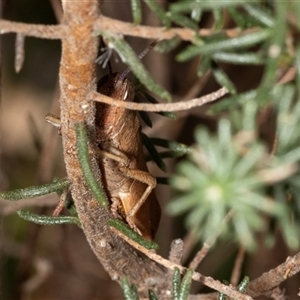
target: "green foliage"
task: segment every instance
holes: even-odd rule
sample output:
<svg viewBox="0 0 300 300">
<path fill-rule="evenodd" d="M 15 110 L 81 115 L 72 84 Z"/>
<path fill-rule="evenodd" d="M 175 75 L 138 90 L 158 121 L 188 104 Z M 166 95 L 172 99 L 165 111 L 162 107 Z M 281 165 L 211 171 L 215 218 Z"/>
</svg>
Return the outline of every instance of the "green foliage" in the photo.
<svg viewBox="0 0 300 300">
<path fill-rule="evenodd" d="M 171 180 L 172 186 L 178 191 L 178 195 L 169 206 L 169 211 L 175 215 L 187 212 L 186 225 L 194 234 L 197 239 L 204 240 L 220 230 L 221 224 L 223 236 L 227 234 L 227 238 L 231 240 L 235 239 L 247 249 L 253 249 L 256 244 L 254 235 L 256 231 L 267 227 L 266 215 L 275 219 L 282 230 L 289 246 L 296 248 L 299 244 L 295 224 L 289 218 L 290 211 L 281 198 L 272 200 L 266 196 L 266 186 L 259 175 L 263 165 L 268 170 L 299 160 L 298 151 L 296 155 L 280 161 L 275 157 L 266 164 L 267 151 L 257 140 L 248 141 L 246 145 L 237 145 L 237 140 L 233 138 L 232 125 L 227 119 L 220 120 L 217 136 L 212 135 L 204 128 L 198 128 L 195 133 L 197 145 L 194 146 L 188 160 L 182 162 L 178 165 L 177 173 Z M 239 132 L 251 132 L 255 123 L 255 105 L 248 104 L 244 106 L 244 110 L 236 115 L 235 127 L 239 127 Z M 222 225 L 222 221 L 230 210 L 234 210 L 233 218 L 227 223 Z M 243 148 L 246 153 L 241 152 Z"/>
<path fill-rule="evenodd" d="M 13 201 L 17 201 L 22 199 L 36 197 L 55 192 L 60 196 L 62 192 L 65 188 L 69 188 L 70 184 L 70 181 L 65 179 L 57 180 L 59 179 L 54 179 L 52 183 L 36 186 L 32 186 L 25 188 L 21 189 L 17 189 L 10 191 L 4 192 L 0 192 L 0 197 L 6 200 Z M 48 225 L 71 224 L 77 224 L 80 228 L 80 223 L 76 213 L 71 208 L 72 216 L 51 216 L 39 215 L 34 213 L 27 210 L 20 210 L 16 213 L 22 218 L 28 221 L 41 225 Z"/>
<path fill-rule="evenodd" d="M 239 0 L 231 1 L 215 1 L 213 2 L 208 0 L 204 1 L 188 1 L 182 0 L 175 3 L 170 6 L 170 10 L 174 12 L 187 13 L 191 13 L 195 10 L 197 9 L 208 10 L 212 10 L 222 8 L 228 8 L 228 7 L 241 5 L 245 3 L 245 1 L 243 0 L 237 1 Z"/>
<path fill-rule="evenodd" d="M 198 31 L 199 28 L 196 22 L 193 20 L 185 16 L 185 15 L 170 11 L 170 12 L 167 13 L 167 15 L 170 19 L 174 23 L 184 27 L 189 28 L 195 31 Z"/>
<path fill-rule="evenodd" d="M 247 276 L 244 277 L 244 278 L 238 286 L 238 288 L 237 288 L 239 292 L 245 293 L 249 284 L 250 280 L 251 279 Z"/>
<path fill-rule="evenodd" d="M 177 268 L 175 268 L 173 277 L 172 286 L 173 290 L 172 288 L 173 299 L 177 299 L 179 298 L 180 288 L 180 283 L 181 277 L 180 270 Z"/>
<path fill-rule="evenodd" d="M 216 81 L 222 86 L 226 87 L 231 94 L 236 94 L 236 90 L 234 85 L 224 71 L 216 64 L 212 64 L 212 73 Z"/>
<path fill-rule="evenodd" d="M 71 224 L 75 224 L 79 226 L 80 228 L 80 222 L 78 218 L 73 216 L 48 216 L 44 215 L 36 214 L 27 210 L 18 210 L 17 213 L 20 217 L 27 221 L 29 221 L 39 225 L 52 225 Z"/>
<path fill-rule="evenodd" d="M 188 153 L 190 153 L 190 149 L 187 145 L 173 141 L 171 141 L 159 138 L 151 138 L 152 143 L 155 145 L 162 147 L 167 148 L 174 152 L 175 156 L 179 156 L 184 155 Z"/>
<path fill-rule="evenodd" d="M 91 165 L 89 157 L 88 146 L 88 139 L 86 129 L 84 124 L 78 123 L 75 126 L 76 132 L 76 136 L 77 140 L 76 142 L 79 162 L 86 182 L 95 197 L 103 207 L 107 207 L 108 203 L 104 192 L 97 181 L 94 175 Z"/>
<path fill-rule="evenodd" d="M 155 14 L 160 20 L 165 27 L 170 27 L 171 23 L 169 18 L 163 8 L 154 0 L 144 0 L 144 1 L 147 5 Z"/>
<path fill-rule="evenodd" d="M 239 285 L 238 284 L 237 290 L 242 293 L 245 293 L 249 284 L 250 280 L 248 276 L 245 276 L 244 278 Z M 220 292 L 219 294 L 218 292 L 218 300 L 227 300 L 228 298 L 225 294 Z M 229 284 L 228 281 L 224 280 L 223 279 L 223 283 L 227 285 Z"/>
<path fill-rule="evenodd" d="M 174 295 L 174 300 L 187 300 L 188 298 L 190 288 L 192 279 L 193 271 L 194 270 L 189 269 L 184 276 L 180 285 L 180 287 L 176 294 L 179 296 L 175 298 L 175 296 Z"/>
<path fill-rule="evenodd" d="M 149 300 L 158 300 L 158 299 L 155 294 L 154 291 L 150 290 L 148 290 L 148 292 Z"/>
<path fill-rule="evenodd" d="M 181 282 L 181 276 L 179 268 L 175 268 L 173 276 L 172 285 L 173 296 L 172 300 L 187 300 L 189 295 L 190 288 L 192 280 L 193 270 L 189 269 L 184 276 Z M 138 300 L 140 299 L 136 288 L 135 285 L 129 283 L 126 277 L 122 277 L 121 280 L 121 285 L 122 287 L 125 300 Z M 150 300 L 158 300 L 157 296 L 155 295 L 154 291 L 150 290 L 148 291 L 149 299 Z"/>
<path fill-rule="evenodd" d="M 180 44 L 181 40 L 179 36 L 177 35 L 175 35 L 172 39 L 168 40 L 164 40 L 159 43 L 155 46 L 155 50 L 159 52 L 163 53 L 171 51 Z"/>
<path fill-rule="evenodd" d="M 131 6 L 133 18 L 133 23 L 136 25 L 141 23 L 142 17 L 141 3 L 140 0 L 131 0 Z"/>
<path fill-rule="evenodd" d="M 275 45 L 282 45 L 285 36 L 287 3 L 278 3 L 277 9 L 271 10 L 263 1 L 259 1 L 252 3 L 248 3 L 244 1 L 221 1 L 217 2 L 196 0 L 192 1 L 179 1 L 168 5 L 165 9 L 156 0 L 144 0 L 144 2 L 165 27 L 169 28 L 173 24 L 195 31 L 195 36 L 191 44 L 186 46 L 176 57 L 179 62 L 190 60 L 194 58 L 201 59 L 201 64 L 199 64 L 198 75 L 201 76 L 213 65 L 213 74 L 218 82 L 222 85 L 227 87 L 232 94 L 236 92 L 233 84 L 219 66 L 215 64 L 210 64 L 213 62 L 225 62 L 235 64 L 248 64 L 259 65 L 267 63 L 268 69 L 271 71 L 265 73 L 266 77 L 264 81 L 272 84 L 271 76 L 275 74 L 274 70 L 276 62 L 273 63 L 274 59 L 268 59 L 268 46 L 271 42 Z M 149 90 L 163 98 L 170 100 L 170 94 L 154 82 L 149 74 L 142 65 L 134 52 L 122 37 L 121 37 L 102 31 L 100 33 L 111 43 L 122 59 L 132 70 L 135 75 Z M 257 26 L 257 27 L 246 34 L 230 37 L 225 34 L 221 31 L 224 23 L 225 9 L 233 19 L 238 27 L 244 29 Z M 214 17 L 213 33 L 207 37 L 201 37 L 197 34 L 203 11 L 210 11 Z M 176 35 L 169 40 L 162 41 L 154 48 L 158 51 L 163 52 L 167 52 L 172 50 L 180 44 L 180 37 Z M 140 24 L 142 17 L 140 0 L 132 0 L 131 5 L 134 24 Z M 254 46 L 260 50 L 248 51 L 254 47 Z"/>
<path fill-rule="evenodd" d="M 1 191 L 0 193 L 0 197 L 6 200 L 15 201 L 26 198 L 29 198 L 36 197 L 51 193 L 51 192 L 55 192 L 63 190 L 65 188 L 70 186 L 70 181 L 65 179 L 60 180 L 54 179 L 53 183 L 46 184 L 37 186 L 33 186 L 21 189 L 17 189 L 10 191 L 5 191 L 7 192 Z"/>
<path fill-rule="evenodd" d="M 122 277 L 121 280 L 121 284 L 123 291 L 125 299 L 126 300 L 139 300 L 138 292 L 135 286 L 135 285 L 129 283 L 126 277 Z"/>
<path fill-rule="evenodd" d="M 188 298 L 190 288 L 192 279 L 193 271 L 194 270 L 189 269 L 186 273 L 181 282 L 181 277 L 180 272 L 178 268 L 175 268 L 173 278 L 172 284 L 173 290 L 173 299 L 176 300 L 187 300 Z"/>
<path fill-rule="evenodd" d="M 136 242 L 142 246 L 150 250 L 152 249 L 156 250 L 160 248 L 159 247 L 158 244 L 152 241 L 145 240 L 142 236 L 134 231 L 126 224 L 120 220 L 118 219 L 112 219 L 108 221 L 108 225 L 113 227 L 128 237 L 132 240 Z"/>
<path fill-rule="evenodd" d="M 199 40 L 195 39 L 194 45 L 189 46 L 184 50 L 177 56 L 178 61 L 185 61 L 199 55 L 209 55 L 222 51 L 230 50 L 231 51 L 235 49 L 244 49 L 258 44 L 265 41 L 269 38 L 274 35 L 274 31 L 268 28 L 259 31 L 242 36 L 233 38 L 224 38 L 220 36 L 217 40 L 207 43 L 204 42 L 204 40 Z"/>
<path fill-rule="evenodd" d="M 290 5 L 286 2 L 276 2 L 271 5 L 265 1 L 248 2 L 244 1 L 178 1 L 169 5 L 164 13 L 173 23 L 196 30 L 196 26 L 192 24 L 200 22 L 204 11 L 210 11 L 214 19 L 214 29 L 210 37 L 195 35 L 191 43 L 184 47 L 177 56 L 177 61 L 199 60 L 197 72 L 199 77 L 210 71 L 220 85 L 228 88 L 232 95 L 210 108 L 210 114 L 222 111 L 224 116 L 219 124 L 217 134 L 213 134 L 204 128 L 198 128 L 195 133 L 196 145 L 187 151 L 188 159 L 180 163 L 171 184 L 178 193 L 168 210 L 175 215 L 186 213 L 186 227 L 192 231 L 197 239 L 204 240 L 221 229 L 223 237 L 236 242 L 251 250 L 256 247 L 255 232 L 264 231 L 267 242 L 272 241 L 275 230 L 280 229 L 288 246 L 294 248 L 299 246 L 300 204 L 300 175 L 299 170 L 300 150 L 299 146 L 300 132 L 297 127 L 300 122 L 300 48 L 296 41 L 291 42 L 286 39 L 290 34 L 287 19 L 290 13 L 300 12 L 300 5 L 295 3 Z M 239 93 L 220 62 L 228 64 L 249 65 L 264 65 L 262 81 L 255 89 Z M 275 119 L 276 144 L 271 155 L 265 144 L 259 137 L 259 127 L 257 121 L 263 108 L 269 105 L 273 108 Z M 248 32 L 231 36 L 222 31 L 223 17 L 226 10 L 238 27 L 243 30 L 251 28 Z M 296 73 L 295 80 L 287 84 L 278 86 L 279 74 L 295 67 Z M 155 47 L 161 51 L 169 51 L 178 46 L 180 38 L 176 37 Z M 222 222 L 227 213 L 233 209 L 232 219 L 227 223 Z M 159 152 L 160 157 L 170 157 L 173 151 Z M 181 23 L 181 16 L 190 18 L 191 23 Z M 152 140 L 157 145 L 164 147 L 164 142 Z M 300 27 L 298 19 L 294 25 Z M 275 229 L 269 224 L 276 224 Z M 280 170 L 288 170 L 286 174 Z"/>
<path fill-rule="evenodd" d="M 224 62 L 234 64 L 240 64 L 261 65 L 265 63 L 265 60 L 260 53 L 256 53 L 246 52 L 242 53 L 226 52 L 220 52 L 213 53 L 212 58 L 215 60 L 220 62 Z"/>
<path fill-rule="evenodd" d="M 214 21 L 215 19 L 214 29 L 217 30 L 221 29 L 223 26 L 224 21 L 224 17 L 223 10 L 221 9 L 215 9 L 214 11 L 213 9 Z"/>
<path fill-rule="evenodd" d="M 251 3 L 245 3 L 243 6 L 243 7 L 249 15 L 250 16 L 254 18 L 260 25 L 266 26 L 272 28 L 275 26 L 275 20 L 266 9 L 262 7 L 257 3 L 249 4 Z"/>
<path fill-rule="evenodd" d="M 146 135 L 142 133 L 142 137 L 143 143 L 147 149 L 151 156 L 153 160 L 162 171 L 166 172 L 167 170 L 167 168 L 160 155 L 154 145 L 154 144 L 150 138 Z"/>
</svg>

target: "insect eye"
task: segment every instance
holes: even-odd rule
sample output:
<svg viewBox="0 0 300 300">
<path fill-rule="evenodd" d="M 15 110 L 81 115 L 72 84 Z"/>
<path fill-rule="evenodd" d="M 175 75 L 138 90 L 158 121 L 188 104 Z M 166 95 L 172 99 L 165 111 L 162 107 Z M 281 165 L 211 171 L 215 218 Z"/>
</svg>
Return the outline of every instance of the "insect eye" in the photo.
<svg viewBox="0 0 300 300">
<path fill-rule="evenodd" d="M 128 87 L 126 83 L 126 85 L 125 91 L 123 97 L 123 101 L 126 101 L 128 97 L 129 92 L 128 94 Z"/>
</svg>

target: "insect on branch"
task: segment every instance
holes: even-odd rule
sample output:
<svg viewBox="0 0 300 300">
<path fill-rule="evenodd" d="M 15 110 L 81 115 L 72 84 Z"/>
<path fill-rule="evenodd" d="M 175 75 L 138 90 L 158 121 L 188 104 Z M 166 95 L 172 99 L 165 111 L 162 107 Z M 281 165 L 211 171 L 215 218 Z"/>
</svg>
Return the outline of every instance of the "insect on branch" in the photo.
<svg viewBox="0 0 300 300">
<path fill-rule="evenodd" d="M 95 92 L 91 92 L 89 98 L 95 101 L 104 103 L 119 107 L 127 108 L 127 109 L 144 111 L 155 112 L 165 111 L 170 112 L 185 110 L 190 109 L 194 107 L 198 107 L 220 99 L 221 97 L 228 93 L 228 90 L 225 86 L 216 91 L 201 97 L 192 99 L 188 101 L 171 103 L 161 103 L 157 104 L 143 103 L 139 103 L 129 102 L 117 100 L 102 94 Z"/>
</svg>

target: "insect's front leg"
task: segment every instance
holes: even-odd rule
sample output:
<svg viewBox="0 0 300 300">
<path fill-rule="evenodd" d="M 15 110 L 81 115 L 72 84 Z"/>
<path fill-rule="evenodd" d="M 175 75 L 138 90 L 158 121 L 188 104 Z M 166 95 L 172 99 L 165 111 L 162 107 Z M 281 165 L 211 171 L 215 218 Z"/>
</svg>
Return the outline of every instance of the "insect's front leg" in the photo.
<svg viewBox="0 0 300 300">
<path fill-rule="evenodd" d="M 127 169 L 130 163 L 130 160 L 123 152 L 118 149 L 114 147 L 110 146 L 110 147 L 105 149 L 101 149 L 97 148 L 96 151 L 97 154 L 104 157 L 111 159 L 119 163 L 125 167 Z"/>
<path fill-rule="evenodd" d="M 61 136 L 61 121 L 59 117 L 54 115 L 50 113 L 48 113 L 45 117 L 45 121 L 50 124 L 57 128 L 58 130 L 58 132 Z"/>
</svg>

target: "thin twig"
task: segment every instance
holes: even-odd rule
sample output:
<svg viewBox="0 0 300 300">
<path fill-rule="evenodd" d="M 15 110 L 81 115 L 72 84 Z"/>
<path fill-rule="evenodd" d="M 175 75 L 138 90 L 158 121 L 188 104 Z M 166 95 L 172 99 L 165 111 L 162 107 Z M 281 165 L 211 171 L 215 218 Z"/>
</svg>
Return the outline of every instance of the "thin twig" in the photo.
<svg viewBox="0 0 300 300">
<path fill-rule="evenodd" d="M 94 24 L 94 31 L 105 30 L 114 33 L 140 37 L 140 38 L 155 39 L 170 39 L 177 35 L 183 40 L 188 41 L 193 41 L 196 35 L 194 31 L 189 29 L 175 28 L 166 29 L 165 27 L 155 27 L 140 25 L 134 25 L 131 23 L 121 21 L 104 16 L 100 16 Z M 253 28 L 242 31 L 238 28 L 233 29 L 229 29 L 218 31 L 219 33 L 223 33 L 229 37 L 234 37 L 261 30 L 258 28 Z M 210 29 L 201 29 L 198 31 L 198 35 L 203 36 L 211 36 L 212 34 L 217 33 L 217 31 Z"/>
<path fill-rule="evenodd" d="M 101 16 L 94 22 L 94 31 L 105 30 L 114 33 L 118 33 L 122 32 L 124 35 L 137 36 L 141 38 L 156 39 L 170 39 L 177 35 L 183 40 L 187 40 L 192 41 L 195 37 L 195 32 L 189 29 L 173 28 L 167 30 L 163 27 L 139 26 L 102 16 Z M 22 33 L 28 36 L 51 39 L 62 39 L 65 35 L 66 25 L 42 25 L 30 24 L 5 20 L 0 20 L 0 34 L 11 33 Z M 259 28 L 253 28 L 242 31 L 238 28 L 237 28 L 220 31 L 230 37 L 234 37 L 243 35 L 260 30 Z M 210 29 L 202 29 L 198 31 L 200 36 L 210 36 L 217 31 Z"/>
<path fill-rule="evenodd" d="M 95 101 L 104 103 L 119 107 L 122 107 L 133 110 L 145 111 L 154 112 L 159 112 L 163 111 L 170 112 L 185 110 L 190 109 L 194 107 L 198 107 L 217 100 L 223 96 L 228 93 L 227 88 L 223 87 L 216 91 L 206 95 L 199 98 L 195 98 L 185 102 L 165 103 L 153 104 L 147 103 L 143 103 L 127 102 L 114 99 L 105 95 L 94 92 L 90 92 L 89 99 Z"/>
<path fill-rule="evenodd" d="M 237 286 L 239 282 L 241 274 L 242 266 L 244 261 L 245 255 L 245 249 L 242 247 L 241 246 L 238 252 L 237 257 L 236 257 L 233 269 L 231 276 L 230 282 L 233 286 Z"/>
<path fill-rule="evenodd" d="M 197 253 L 191 262 L 190 261 L 189 268 L 195 270 L 202 261 L 206 256 L 208 252 L 211 247 L 212 246 L 205 242 L 202 247 Z"/>
<path fill-rule="evenodd" d="M 282 282 L 300 272 L 300 252 L 294 256 L 289 259 L 275 268 L 269 271 L 264 273 L 256 279 L 250 282 L 249 287 L 248 285 L 247 293 L 253 297 L 258 297 L 256 296 L 267 294 L 271 290 L 278 286 Z"/>
<path fill-rule="evenodd" d="M 20 22 L 16 22 L 4 20 L 0 20 L 0 34 L 13 33 L 22 33 L 26 35 L 27 36 L 31 36 L 40 38 L 51 39 L 60 39 L 67 34 L 66 32 L 67 26 L 63 25 L 44 25 L 28 24 Z"/>
<path fill-rule="evenodd" d="M 114 228 L 110 227 L 112 231 L 122 238 L 124 240 L 133 247 L 144 254 L 157 263 L 169 269 L 173 270 L 177 267 L 179 269 L 181 274 L 185 274 L 188 269 L 178 264 L 174 263 L 147 249 L 135 242 L 125 235 Z M 205 276 L 197 272 L 194 272 L 192 278 L 196 281 L 200 282 L 209 287 L 213 289 L 221 292 L 225 294 L 238 300 L 248 300 L 252 299 L 251 297 L 246 295 L 242 294 L 234 289 L 234 287 L 225 285 L 221 283 L 221 282 L 210 277 Z"/>
<path fill-rule="evenodd" d="M 54 216 L 58 216 L 60 214 L 64 207 L 66 203 L 68 194 L 68 188 L 65 188 L 62 193 L 60 197 L 60 201 L 59 202 L 55 208 L 52 214 Z"/>
</svg>

